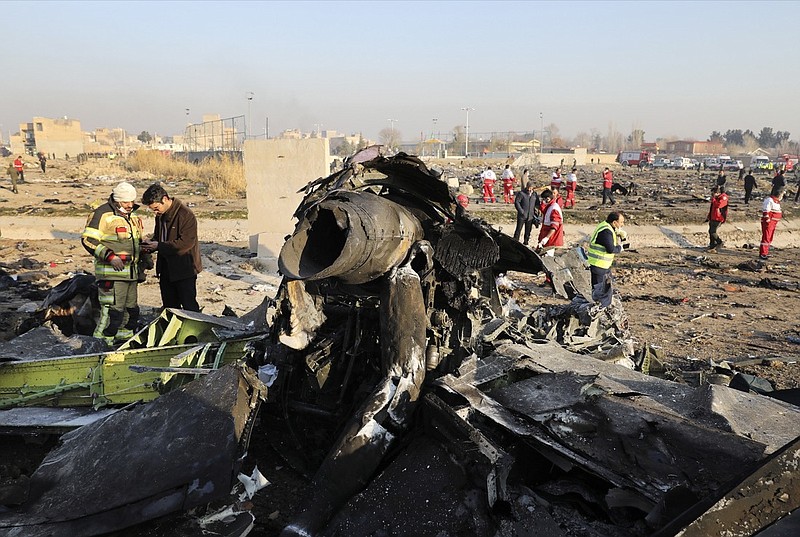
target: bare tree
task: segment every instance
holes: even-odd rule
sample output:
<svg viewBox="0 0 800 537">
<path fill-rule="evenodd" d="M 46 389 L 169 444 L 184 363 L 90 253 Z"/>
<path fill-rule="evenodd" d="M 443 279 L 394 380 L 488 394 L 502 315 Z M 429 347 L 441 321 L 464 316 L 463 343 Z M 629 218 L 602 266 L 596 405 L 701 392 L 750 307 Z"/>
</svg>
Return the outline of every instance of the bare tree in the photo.
<svg viewBox="0 0 800 537">
<path fill-rule="evenodd" d="M 400 131 L 394 128 L 385 128 L 380 131 L 378 136 L 380 143 L 391 149 L 395 150 L 399 147 L 401 139 L 401 135 Z"/>
</svg>

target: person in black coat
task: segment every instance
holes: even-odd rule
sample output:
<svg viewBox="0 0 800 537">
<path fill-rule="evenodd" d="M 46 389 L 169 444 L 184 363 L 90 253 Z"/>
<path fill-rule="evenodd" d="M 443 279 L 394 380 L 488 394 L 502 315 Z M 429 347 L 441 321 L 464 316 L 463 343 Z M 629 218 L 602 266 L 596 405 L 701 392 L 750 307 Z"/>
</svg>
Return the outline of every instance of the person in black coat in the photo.
<svg viewBox="0 0 800 537">
<path fill-rule="evenodd" d="M 514 202 L 517 213 L 517 220 L 514 235 L 514 239 L 519 241 L 522 230 L 524 226 L 524 239 L 523 244 L 528 245 L 533 225 L 538 228 L 541 222 L 540 209 L 540 200 L 538 195 L 534 190 L 534 186 L 532 182 L 527 182 L 525 187 L 515 198 Z"/>
</svg>

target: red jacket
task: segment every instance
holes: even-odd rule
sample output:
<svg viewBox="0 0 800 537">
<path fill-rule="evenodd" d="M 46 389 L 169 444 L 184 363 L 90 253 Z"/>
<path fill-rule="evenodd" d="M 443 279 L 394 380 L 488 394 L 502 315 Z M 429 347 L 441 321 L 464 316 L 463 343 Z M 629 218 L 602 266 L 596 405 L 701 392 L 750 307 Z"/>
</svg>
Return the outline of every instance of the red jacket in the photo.
<svg viewBox="0 0 800 537">
<path fill-rule="evenodd" d="M 728 195 L 724 193 L 713 195 L 711 202 L 711 205 L 708 216 L 708 221 L 724 222 L 726 221 L 728 209 Z"/>
<path fill-rule="evenodd" d="M 20 160 L 22 159 L 16 158 L 13 163 L 14 167 L 18 172 L 23 171 L 23 162 Z"/>
<path fill-rule="evenodd" d="M 603 172 L 603 188 L 611 188 L 613 183 L 613 176 L 612 172 L 609 170 Z"/>
</svg>

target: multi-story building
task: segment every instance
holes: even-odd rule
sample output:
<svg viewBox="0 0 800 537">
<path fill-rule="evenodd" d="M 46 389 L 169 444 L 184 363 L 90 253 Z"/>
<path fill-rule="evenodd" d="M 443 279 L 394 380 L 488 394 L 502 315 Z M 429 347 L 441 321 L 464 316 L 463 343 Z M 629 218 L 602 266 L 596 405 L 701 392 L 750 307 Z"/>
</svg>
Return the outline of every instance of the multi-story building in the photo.
<svg viewBox="0 0 800 537">
<path fill-rule="evenodd" d="M 18 154 L 26 153 L 33 155 L 40 152 L 49 156 L 54 155 L 58 158 L 64 158 L 68 156 L 74 157 L 84 152 L 84 138 L 80 125 L 80 120 L 65 118 L 54 119 L 41 117 L 34 117 L 32 122 L 20 124 L 19 132 L 11 136 L 11 148 L 13 153 Z"/>
</svg>

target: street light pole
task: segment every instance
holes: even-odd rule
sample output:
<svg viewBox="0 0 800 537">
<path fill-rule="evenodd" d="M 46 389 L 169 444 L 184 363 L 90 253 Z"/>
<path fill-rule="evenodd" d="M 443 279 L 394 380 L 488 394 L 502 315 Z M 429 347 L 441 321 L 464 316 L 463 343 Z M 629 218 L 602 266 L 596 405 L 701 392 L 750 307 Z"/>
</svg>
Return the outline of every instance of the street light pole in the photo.
<svg viewBox="0 0 800 537">
<path fill-rule="evenodd" d="M 543 150 L 543 140 L 544 136 L 543 123 L 543 114 L 544 113 L 540 112 L 540 129 L 541 127 L 540 136 L 540 157 L 541 157 Z"/>
<path fill-rule="evenodd" d="M 436 130 L 436 124 L 438 120 L 438 118 L 432 118 L 432 128 L 431 135 L 432 145 L 435 143 L 436 145 L 436 157 L 438 158 L 440 157 L 439 152 L 438 146 L 438 142 L 439 141 L 435 142 L 432 141 L 436 139 L 438 140 L 438 138 L 435 134 Z M 432 153 L 433 151 L 433 146 L 432 148 Z"/>
<path fill-rule="evenodd" d="M 386 120 L 390 122 L 391 130 L 391 144 L 395 145 L 394 132 L 394 123 L 398 121 L 398 120 L 390 118 Z"/>
<path fill-rule="evenodd" d="M 462 107 L 461 110 L 466 111 L 465 139 L 465 158 L 469 157 L 468 156 L 469 130 L 469 112 L 476 110 L 470 107 Z"/>
<path fill-rule="evenodd" d="M 254 95 L 254 93 L 250 91 L 246 92 L 246 97 L 248 101 L 248 116 L 245 131 L 245 138 L 246 140 L 249 136 L 250 127 L 251 123 L 251 105 Z"/>
</svg>

